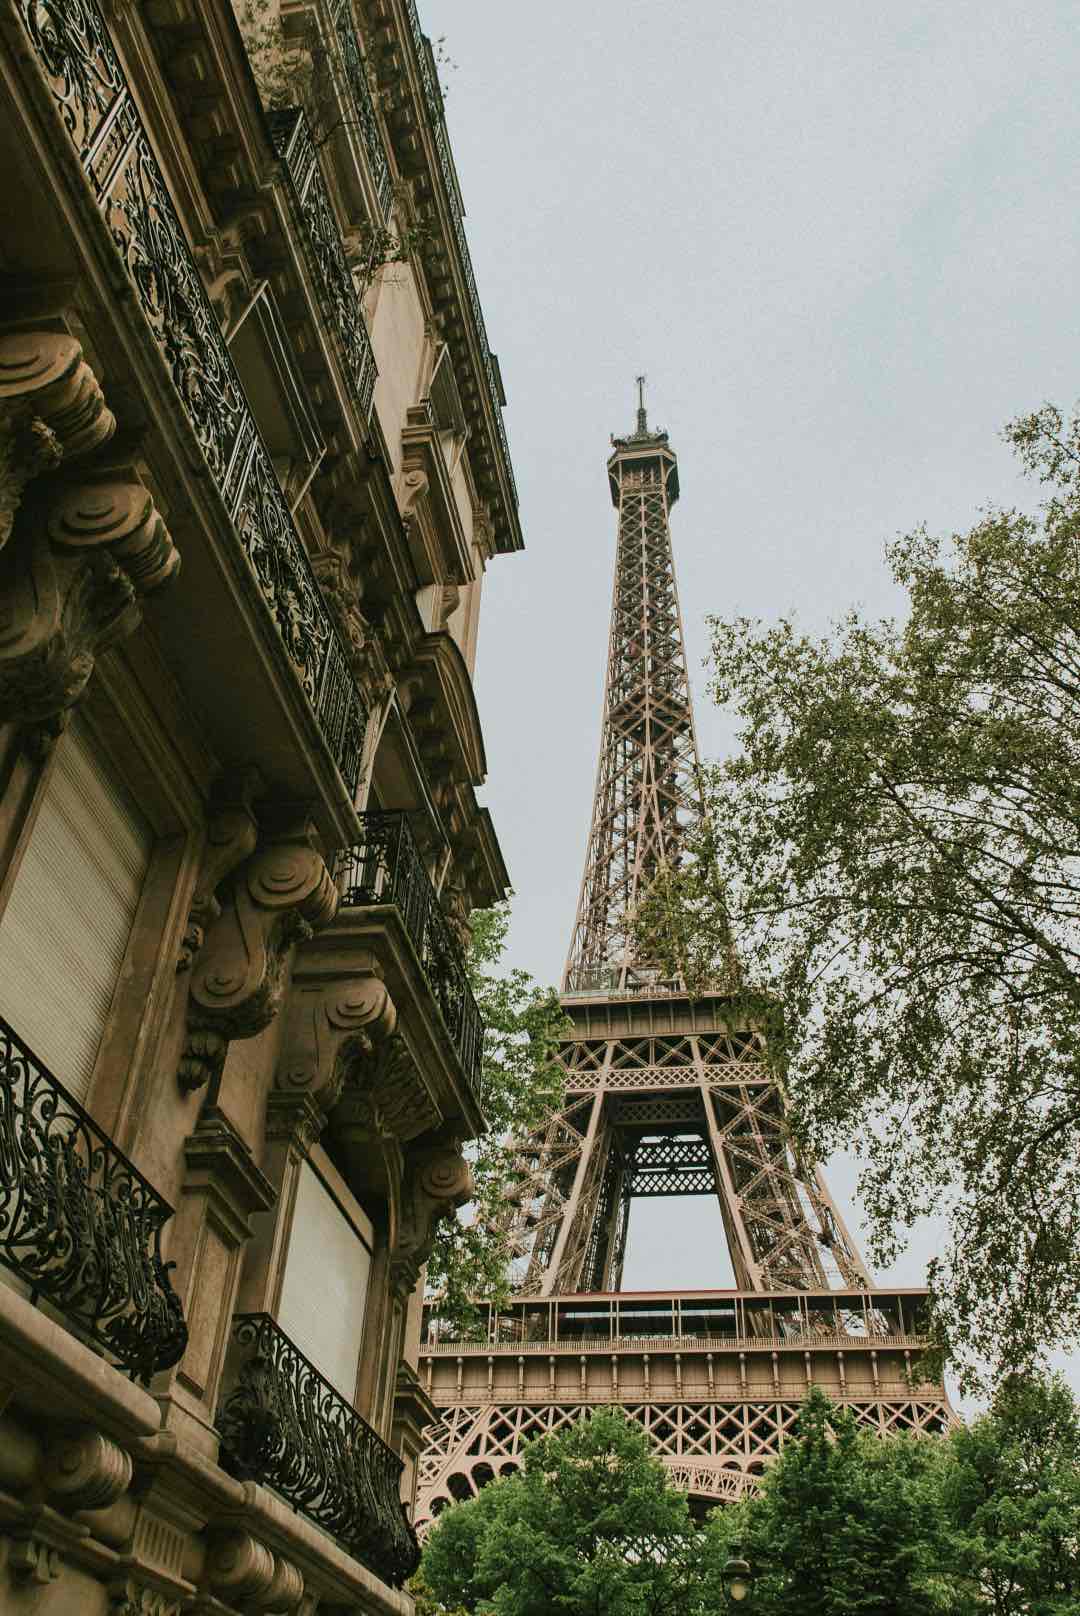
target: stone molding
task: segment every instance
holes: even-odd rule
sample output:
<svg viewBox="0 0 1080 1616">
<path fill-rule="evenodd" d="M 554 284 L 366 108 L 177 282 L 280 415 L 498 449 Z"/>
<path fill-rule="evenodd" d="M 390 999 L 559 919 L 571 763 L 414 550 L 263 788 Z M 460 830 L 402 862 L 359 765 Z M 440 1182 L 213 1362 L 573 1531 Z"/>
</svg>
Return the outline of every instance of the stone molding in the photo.
<svg viewBox="0 0 1080 1616">
<path fill-rule="evenodd" d="M 198 1089 L 220 1073 L 231 1039 L 252 1037 L 268 1026 L 278 1013 L 285 990 L 285 967 L 290 948 L 330 921 L 337 910 L 338 894 L 316 845 L 315 825 L 305 817 L 267 840 L 237 869 L 221 899 L 221 907 L 192 969 L 187 1018 L 187 1038 L 177 1074 L 184 1091 Z"/>
</svg>

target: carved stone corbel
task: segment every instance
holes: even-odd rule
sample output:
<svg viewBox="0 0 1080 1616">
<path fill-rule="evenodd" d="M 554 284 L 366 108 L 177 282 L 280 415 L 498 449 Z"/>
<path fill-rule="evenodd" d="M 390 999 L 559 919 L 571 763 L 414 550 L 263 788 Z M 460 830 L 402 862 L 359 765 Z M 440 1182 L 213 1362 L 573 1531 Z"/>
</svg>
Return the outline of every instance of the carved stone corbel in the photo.
<svg viewBox="0 0 1080 1616">
<path fill-rule="evenodd" d="M 431 1254 L 439 1221 L 467 1202 L 472 1192 L 471 1168 L 454 1146 L 438 1146 L 406 1153 L 397 1205 L 391 1204 L 390 1259 L 391 1287 L 400 1299 L 410 1295 L 418 1283 L 421 1271 Z"/>
<path fill-rule="evenodd" d="M 116 420 L 105 405 L 101 389 L 75 338 L 54 331 L 9 332 L 0 337 L 0 547 L 10 536 L 24 488 L 31 479 L 58 464 L 63 456 L 70 458 L 87 453 L 109 439 L 115 430 Z"/>
<path fill-rule="evenodd" d="M 178 971 L 188 969 L 202 946 L 207 928 L 222 912 L 216 895 L 217 889 L 243 859 L 249 857 L 257 845 L 259 827 L 251 804 L 263 790 L 262 778 L 257 768 L 250 766 L 224 775 L 213 787 L 205 848 L 177 966 Z"/>
<path fill-rule="evenodd" d="M 354 962 L 347 959 L 349 975 L 329 981 L 294 982 L 281 1054 L 268 1104 L 268 1136 L 296 1135 L 305 1150 L 315 1139 L 340 1096 L 344 1084 L 346 1066 L 351 1060 L 372 1058 L 378 1045 L 393 1033 L 398 1013 L 383 982 L 375 974 L 357 975 Z"/>
<path fill-rule="evenodd" d="M 46 1450 L 42 1467 L 42 1479 L 46 1492 L 60 1503 L 65 1512 L 106 1509 L 127 1491 L 133 1475 L 133 1462 L 127 1452 L 101 1433 L 86 1427 L 57 1434 L 50 1442 Z"/>
<path fill-rule="evenodd" d="M 30 724 L 52 724 L 78 699 L 92 672 L 97 654 L 132 631 L 140 620 L 139 597 L 160 587 L 178 570 L 180 558 L 146 488 L 139 482 L 110 481 L 63 487 L 43 523 L 28 509 L 17 533 L 0 554 L 0 719 Z"/>
<path fill-rule="evenodd" d="M 226 1604 L 255 1612 L 291 1613 L 296 1610 L 304 1596 L 304 1580 L 301 1571 L 290 1561 L 278 1555 L 250 1533 L 237 1530 L 215 1537 L 210 1546 L 205 1563 L 205 1578 L 212 1592 Z"/>
<path fill-rule="evenodd" d="M 254 1036 L 273 1021 L 281 1004 L 285 963 L 290 947 L 330 921 L 337 910 L 338 893 L 315 844 L 315 825 L 305 819 L 265 842 L 234 875 L 222 899 L 222 910 L 210 929 L 192 972 L 188 1011 L 188 1035 L 178 1072 L 181 1087 L 189 1091 L 203 1086 L 220 1071 L 230 1040 Z"/>
<path fill-rule="evenodd" d="M 134 1577 L 126 1577 L 109 1584 L 109 1616 L 179 1616 L 183 1601 L 159 1589 L 142 1585 Z"/>
</svg>

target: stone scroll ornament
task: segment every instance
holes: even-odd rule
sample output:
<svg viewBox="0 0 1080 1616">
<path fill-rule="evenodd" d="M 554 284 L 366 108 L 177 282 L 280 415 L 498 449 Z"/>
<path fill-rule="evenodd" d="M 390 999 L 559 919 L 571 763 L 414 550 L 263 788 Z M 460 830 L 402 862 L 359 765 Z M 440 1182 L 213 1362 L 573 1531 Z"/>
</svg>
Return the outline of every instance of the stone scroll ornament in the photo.
<svg viewBox="0 0 1080 1616">
<path fill-rule="evenodd" d="M 284 990 L 285 963 L 292 944 L 306 939 L 332 919 L 337 909 L 338 893 L 315 844 L 315 826 L 305 820 L 265 842 L 236 872 L 222 896 L 221 909 L 191 970 L 187 1025 L 188 1034 L 178 1073 L 180 1085 L 187 1092 L 201 1087 L 219 1074 L 231 1039 L 252 1037 L 269 1025 L 279 1010 Z"/>
<path fill-rule="evenodd" d="M 0 335 L 0 547 L 8 543 L 27 482 L 62 462 L 87 454 L 111 437 L 117 425 L 76 338 L 53 331 L 26 330 Z"/>
<path fill-rule="evenodd" d="M 57 727 L 85 688 L 100 652 L 132 632 L 141 619 L 140 599 L 163 586 L 179 569 L 180 558 L 146 488 L 138 481 L 110 480 L 62 486 L 44 510 L 24 510 L 16 531 L 0 553 L 0 720 Z"/>
<path fill-rule="evenodd" d="M 346 956 L 345 965 L 351 974 L 328 982 L 303 982 L 299 957 L 296 963 L 282 1051 L 269 1101 L 268 1130 L 274 1135 L 294 1135 L 305 1148 L 317 1138 L 343 1090 L 347 1068 L 358 1060 L 367 1060 L 394 1031 L 398 1014 L 386 986 L 375 974 L 357 975 L 351 971 L 352 961 Z"/>
<path fill-rule="evenodd" d="M 469 1165 L 458 1149 L 449 1144 L 406 1153 L 399 1194 L 391 1204 L 390 1270 L 392 1287 L 399 1297 L 409 1296 L 416 1287 L 423 1267 L 431 1255 L 439 1222 L 470 1199 L 473 1187 Z"/>
</svg>

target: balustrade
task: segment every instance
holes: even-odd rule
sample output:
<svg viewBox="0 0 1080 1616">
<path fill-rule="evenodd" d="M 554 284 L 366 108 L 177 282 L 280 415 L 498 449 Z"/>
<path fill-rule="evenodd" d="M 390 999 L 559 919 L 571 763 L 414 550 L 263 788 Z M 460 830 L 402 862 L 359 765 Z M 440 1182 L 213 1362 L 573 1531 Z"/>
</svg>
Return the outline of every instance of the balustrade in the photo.
<svg viewBox="0 0 1080 1616">
<path fill-rule="evenodd" d="M 276 627 L 350 793 L 356 790 L 367 714 L 341 644 L 202 282 L 97 0 L 66 0 L 62 6 L 17 0 L 22 21 L 69 138 L 130 277 L 137 302 L 166 365 Z"/>
<path fill-rule="evenodd" d="M 421 1552 L 400 1498 L 401 1459 L 327 1381 L 266 1313 L 235 1315 L 232 1330 L 234 1382 L 218 1408 L 217 1425 L 221 1438 L 220 1464 L 237 1478 L 265 1483 L 338 1540 L 382 1579 L 398 1587 L 417 1569 Z"/>
<path fill-rule="evenodd" d="M 134 1376 L 146 1382 L 153 1372 L 173 1366 L 183 1354 L 188 1340 L 181 1304 L 172 1288 L 159 1241 L 173 1210 L 4 1021 L 0 1018 L 0 1262 L 29 1287 L 32 1300 L 45 1299 L 61 1311 L 75 1331 L 92 1339 Z"/>
<path fill-rule="evenodd" d="M 364 840 L 340 854 L 335 874 L 345 906 L 394 905 L 413 944 L 474 1096 L 479 1103 L 484 1027 L 468 979 L 462 947 L 443 911 L 403 812 L 370 811 L 360 815 Z"/>
</svg>

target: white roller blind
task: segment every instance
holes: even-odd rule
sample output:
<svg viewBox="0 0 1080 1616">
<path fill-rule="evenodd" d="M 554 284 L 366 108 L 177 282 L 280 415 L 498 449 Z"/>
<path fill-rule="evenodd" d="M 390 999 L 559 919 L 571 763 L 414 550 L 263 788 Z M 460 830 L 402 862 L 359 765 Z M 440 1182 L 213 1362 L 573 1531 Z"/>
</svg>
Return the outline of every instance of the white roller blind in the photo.
<svg viewBox="0 0 1080 1616">
<path fill-rule="evenodd" d="M 351 1405 L 354 1396 L 371 1261 L 370 1251 L 308 1162 L 302 1164 L 278 1315 L 281 1329 Z"/>
<path fill-rule="evenodd" d="M 53 766 L 0 926 L 0 1012 L 34 1053 L 79 1100 L 85 1098 L 114 995 L 151 854 L 152 838 L 149 826 L 100 751 L 87 726 L 76 717 L 58 742 Z"/>
</svg>

